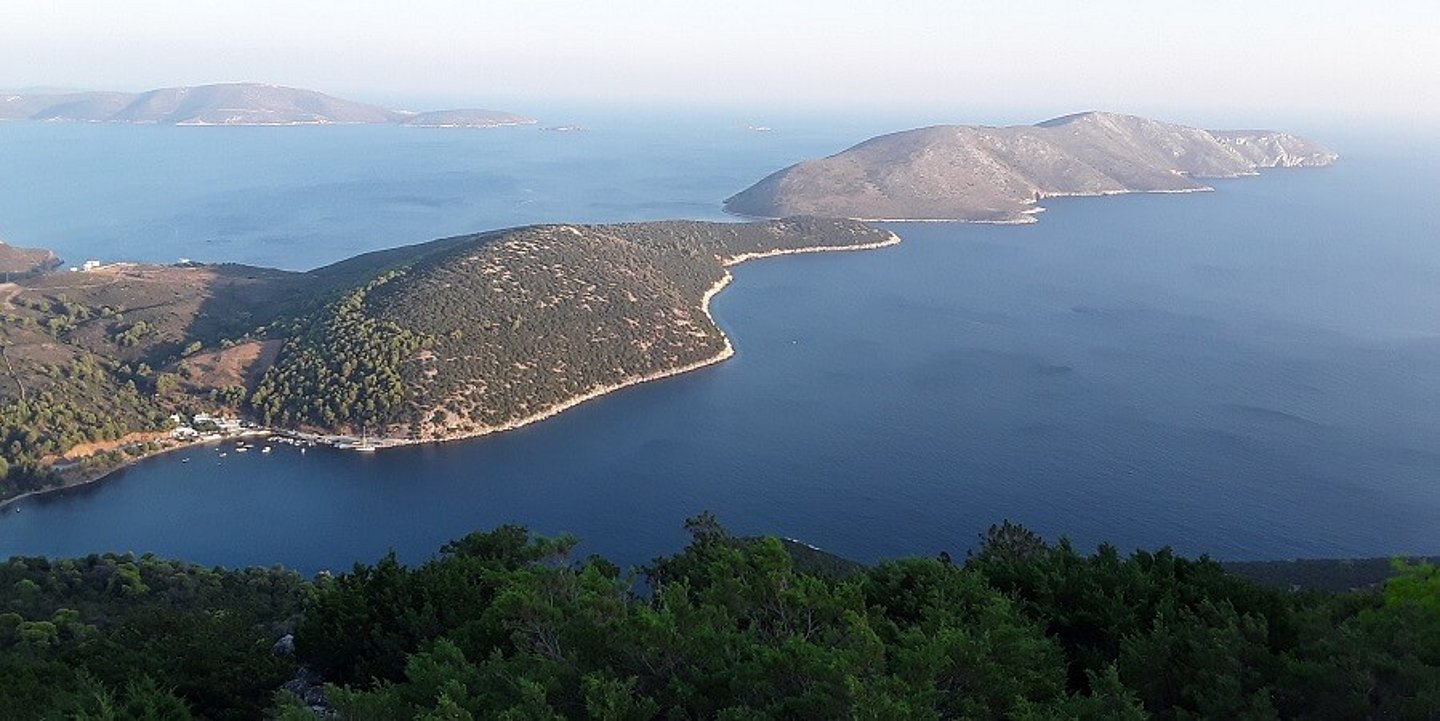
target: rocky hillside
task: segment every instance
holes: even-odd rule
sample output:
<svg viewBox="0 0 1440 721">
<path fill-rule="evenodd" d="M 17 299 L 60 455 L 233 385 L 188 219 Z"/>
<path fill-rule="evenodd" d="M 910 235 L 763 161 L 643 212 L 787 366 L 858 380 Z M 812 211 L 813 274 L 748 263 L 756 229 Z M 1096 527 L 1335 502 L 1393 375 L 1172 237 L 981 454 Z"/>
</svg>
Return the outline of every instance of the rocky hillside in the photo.
<svg viewBox="0 0 1440 721">
<path fill-rule="evenodd" d="M 111 92 L 85 92 L 0 95 L 0 120 L 28 120 L 186 125 L 263 125 L 374 124 L 395 123 L 427 127 L 486 127 L 534 122 L 523 117 L 497 111 L 460 110 L 413 113 L 338 98 L 315 91 L 254 83 L 230 83 L 158 89 L 136 94 Z"/>
<path fill-rule="evenodd" d="M 60 260 L 53 252 L 43 249 L 19 248 L 0 241 L 0 273 L 11 275 L 23 275 L 47 270 L 59 265 Z"/>
<path fill-rule="evenodd" d="M 1255 173 L 1258 168 L 1331 165 L 1337 158 L 1334 153 L 1310 141 L 1275 131 L 1208 131 L 1127 115 L 1092 112 L 1062 117 L 1025 127 L 935 126 L 876 137 L 830 157 L 805 161 L 774 173 L 726 201 L 726 210 L 751 217 L 779 217 L 796 214 L 851 218 L 1028 222 L 1044 197 L 1142 192 L 1184 192 L 1210 189 L 1199 179 L 1233 177 Z"/>
</svg>

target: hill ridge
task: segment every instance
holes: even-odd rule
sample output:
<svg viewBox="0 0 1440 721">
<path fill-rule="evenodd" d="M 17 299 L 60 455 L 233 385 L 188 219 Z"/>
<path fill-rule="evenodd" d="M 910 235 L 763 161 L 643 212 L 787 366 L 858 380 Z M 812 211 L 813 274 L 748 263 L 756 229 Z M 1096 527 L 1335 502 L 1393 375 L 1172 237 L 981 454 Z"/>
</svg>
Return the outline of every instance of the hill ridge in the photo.
<svg viewBox="0 0 1440 721">
<path fill-rule="evenodd" d="M 1241 177 L 1271 167 L 1312 167 L 1332 164 L 1339 156 L 1317 143 L 1280 131 L 1205 130 L 1122 113 L 1088 111 L 1060 116 L 1028 126 L 936 125 L 875 136 L 829 157 L 801 161 L 766 177 L 724 201 L 726 210 L 747 217 L 780 217 L 797 214 L 867 220 L 951 220 L 1000 223 L 1033 223 L 1043 198 L 1147 192 L 1199 192 L 1213 189 L 1201 179 Z"/>
<path fill-rule="evenodd" d="M 415 127 L 492 127 L 535 123 L 533 119 L 502 111 L 469 109 L 411 112 L 345 99 L 321 92 L 281 85 L 249 82 L 230 82 L 153 89 L 137 93 L 90 91 L 47 93 L 17 93 L 0 95 L 0 120 L 39 120 L 55 122 L 83 122 L 184 125 L 260 125 L 400 124 Z"/>
</svg>

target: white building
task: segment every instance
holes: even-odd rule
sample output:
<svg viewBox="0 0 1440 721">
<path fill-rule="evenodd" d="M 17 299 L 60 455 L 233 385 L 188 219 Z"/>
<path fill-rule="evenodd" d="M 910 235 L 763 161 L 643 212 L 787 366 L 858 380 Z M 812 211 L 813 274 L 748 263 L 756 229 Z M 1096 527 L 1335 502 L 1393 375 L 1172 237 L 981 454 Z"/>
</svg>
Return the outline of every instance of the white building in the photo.
<svg viewBox="0 0 1440 721">
<path fill-rule="evenodd" d="M 205 413 L 200 413 L 193 416 L 193 425 L 198 426 L 209 425 L 213 425 L 222 433 L 237 433 L 242 430 L 242 422 L 236 418 L 215 416 Z"/>
</svg>

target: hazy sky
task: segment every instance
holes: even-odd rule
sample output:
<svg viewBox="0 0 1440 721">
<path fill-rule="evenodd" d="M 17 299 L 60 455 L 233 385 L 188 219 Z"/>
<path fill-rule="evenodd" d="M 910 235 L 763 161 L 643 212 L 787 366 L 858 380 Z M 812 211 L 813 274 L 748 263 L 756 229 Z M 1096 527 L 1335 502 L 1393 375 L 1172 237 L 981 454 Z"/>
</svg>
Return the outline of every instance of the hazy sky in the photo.
<svg viewBox="0 0 1440 721">
<path fill-rule="evenodd" d="M 401 3 L 354 0 L 5 0 L 0 11 L 0 87 L 55 86 L 136 90 L 164 86 L 245 79 L 313 88 L 362 100 L 503 107 L 524 112 L 526 102 L 665 102 L 744 107 L 833 108 L 873 102 L 960 112 L 982 108 L 1027 115 L 1095 108 L 1167 114 L 1178 120 L 1253 117 L 1260 120 L 1311 114 L 1341 119 L 1440 118 L 1440 3 L 1435 0 L 1364 2 L 1253 0 L 1014 1 L 900 0 L 881 2 L 746 0 L 700 3 L 671 0 L 411 0 Z"/>
</svg>

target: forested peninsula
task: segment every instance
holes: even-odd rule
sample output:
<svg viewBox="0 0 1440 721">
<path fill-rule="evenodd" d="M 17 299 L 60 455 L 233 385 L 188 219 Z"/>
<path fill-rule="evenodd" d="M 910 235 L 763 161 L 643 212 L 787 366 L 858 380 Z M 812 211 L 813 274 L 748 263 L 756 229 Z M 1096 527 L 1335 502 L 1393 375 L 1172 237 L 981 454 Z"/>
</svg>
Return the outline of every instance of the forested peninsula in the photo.
<svg viewBox="0 0 1440 721">
<path fill-rule="evenodd" d="M 1396 560 L 1382 584 L 1338 592 L 1258 585 L 1208 559 L 1186 559 L 1167 549 L 1126 553 L 1106 544 L 1089 554 L 1005 522 L 950 553 L 861 565 L 782 539 L 734 536 L 707 513 L 688 520 L 689 546 L 638 569 L 622 569 L 601 556 L 580 557 L 574 537 L 541 538 L 509 526 L 460 538 L 420 565 L 408 566 L 394 556 L 309 580 L 283 568 L 226 570 L 124 553 L 69 559 L 18 557 L 0 563 L 0 718 L 183 721 L 187 719 L 510 720 L 801 719 L 1096 721 L 1435 719 L 1440 712 L 1440 572 L 1430 563 Z"/>
<path fill-rule="evenodd" d="M 94 477 L 130 459 L 174 445 L 173 431 L 197 415 L 242 417 L 267 428 L 350 439 L 367 447 L 468 437 L 519 427 L 609 391 L 722 361 L 734 350 L 708 313 L 709 299 L 729 281 L 728 265 L 778 254 L 878 248 L 900 242 L 891 232 L 856 222 L 797 218 L 761 223 L 656 222 L 607 225 L 541 225 L 455 237 L 363 255 L 304 273 L 235 265 L 92 263 L 67 271 L 45 272 L 54 257 L 42 251 L 2 248 L 25 273 L 0 286 L 0 499 Z"/>
</svg>

